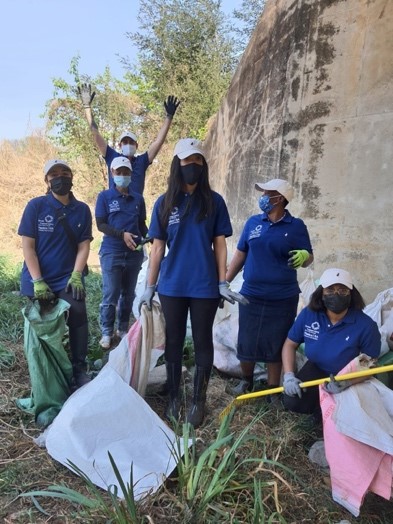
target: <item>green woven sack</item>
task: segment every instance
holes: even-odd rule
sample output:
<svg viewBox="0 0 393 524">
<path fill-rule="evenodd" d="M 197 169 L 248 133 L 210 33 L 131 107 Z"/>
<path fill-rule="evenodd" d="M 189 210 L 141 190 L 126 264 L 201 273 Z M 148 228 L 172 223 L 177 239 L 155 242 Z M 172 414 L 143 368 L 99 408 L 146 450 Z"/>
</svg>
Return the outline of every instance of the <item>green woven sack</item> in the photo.
<svg viewBox="0 0 393 524">
<path fill-rule="evenodd" d="M 17 400 L 18 407 L 35 415 L 36 424 L 43 428 L 50 424 L 60 411 L 65 401 L 69 397 L 72 374 L 72 365 L 63 346 L 63 339 L 66 329 L 66 313 L 70 306 L 66 301 L 59 299 L 56 304 L 43 307 L 37 302 L 30 302 L 22 311 L 24 318 L 24 350 L 28 366 L 31 384 L 31 397 Z"/>
</svg>

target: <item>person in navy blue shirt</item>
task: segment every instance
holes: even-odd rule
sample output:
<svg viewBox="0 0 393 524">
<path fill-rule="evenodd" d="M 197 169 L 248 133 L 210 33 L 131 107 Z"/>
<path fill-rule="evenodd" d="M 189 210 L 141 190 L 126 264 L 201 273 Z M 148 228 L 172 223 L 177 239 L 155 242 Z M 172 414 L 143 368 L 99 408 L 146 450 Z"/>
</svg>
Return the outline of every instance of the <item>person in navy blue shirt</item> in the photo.
<svg viewBox="0 0 393 524">
<path fill-rule="evenodd" d="M 88 323 L 85 300 L 85 288 L 82 274 L 87 262 L 92 238 L 92 219 L 90 209 L 86 204 L 75 199 L 71 191 L 73 180 L 73 174 L 68 164 L 62 160 L 54 159 L 47 162 L 44 167 L 45 181 L 47 185 L 47 195 L 32 199 L 25 208 L 18 231 L 22 238 L 24 261 L 21 277 L 21 294 L 42 301 L 49 301 L 57 297 L 67 301 L 70 305 L 68 320 L 70 349 L 72 358 L 74 380 L 77 388 L 91 380 L 86 373 L 86 361 L 88 342 Z M 73 237 L 72 240 L 60 221 L 66 221 Z"/>
<path fill-rule="evenodd" d="M 229 282 L 244 268 L 244 281 L 240 293 L 247 298 L 250 304 L 246 305 L 239 304 L 239 327 L 237 349 L 237 356 L 240 362 L 242 373 L 242 379 L 235 387 L 227 386 L 227 392 L 236 396 L 253 389 L 253 375 L 256 362 L 265 362 L 267 369 L 267 380 L 269 387 L 279 386 L 281 373 L 281 348 L 296 315 L 300 290 L 297 280 L 297 268 L 308 266 L 313 260 L 312 249 L 307 228 L 301 219 L 293 217 L 286 208 L 293 197 L 293 189 L 287 181 L 280 179 L 274 179 L 264 183 L 256 184 L 255 188 L 263 193 L 259 200 L 259 206 L 262 213 L 250 217 L 245 225 L 226 275 Z"/>
<path fill-rule="evenodd" d="M 145 203 L 142 195 L 132 191 L 130 181 L 133 175 L 130 161 L 125 156 L 118 156 L 113 159 L 111 166 L 112 177 L 114 181 L 114 187 L 98 194 L 95 213 L 98 230 L 105 234 L 100 249 L 100 261 L 102 273 L 103 296 L 100 306 L 100 319 L 102 334 L 100 345 L 105 349 L 109 349 L 112 343 L 117 305 L 117 335 L 121 338 L 127 334 L 138 275 L 143 261 L 143 252 L 138 248 L 147 232 Z"/>
<path fill-rule="evenodd" d="M 143 194 L 147 169 L 159 152 L 165 140 L 175 114 L 180 102 L 175 96 L 169 96 L 164 103 L 164 107 L 166 112 L 166 118 L 155 140 L 143 154 L 135 156 L 138 148 L 138 143 L 137 136 L 131 131 L 126 131 L 121 134 L 119 141 L 119 145 L 120 153 L 110 147 L 104 137 L 99 133 L 97 125 L 92 114 L 91 103 L 95 96 L 95 92 L 92 93 L 90 84 L 82 84 L 78 89 L 85 112 L 86 118 L 96 144 L 108 167 L 108 179 L 109 187 L 113 187 L 113 180 L 110 167 L 114 158 L 121 155 L 127 157 L 131 163 L 133 174 L 131 180 L 131 190 L 135 193 Z"/>
<path fill-rule="evenodd" d="M 379 356 L 381 348 L 381 336 L 376 322 L 362 311 L 365 306 L 364 300 L 354 285 L 351 274 L 343 269 L 329 268 L 320 277 L 320 284 L 311 297 L 308 306 L 301 311 L 289 332 L 282 349 L 282 354 L 284 377 L 284 404 L 289 410 L 316 415 L 320 414 L 319 397 L 319 389 L 314 386 L 303 391 L 298 384 L 302 382 L 336 375 L 341 370 L 352 360 L 362 353 L 374 358 Z M 327 383 L 324 387 L 329 393 L 338 393 L 364 378 Z M 296 374 L 296 351 L 300 343 L 304 343 L 305 355 L 308 359 L 304 366 Z"/>
<path fill-rule="evenodd" d="M 203 422 L 207 389 L 213 362 L 213 350 L 212 327 L 221 296 L 231 301 L 240 298 L 232 295 L 225 281 L 225 276 L 227 253 L 226 238 L 233 233 L 226 205 L 222 197 L 210 189 L 208 167 L 199 141 L 188 137 L 176 143 L 166 194 L 160 196 L 154 206 L 148 236 L 154 239 L 150 256 L 150 266 L 147 281 L 147 288 L 140 301 L 140 306 L 145 303 L 150 309 L 153 296 L 157 288 L 166 324 L 166 339 L 165 354 L 169 400 L 165 417 L 178 419 L 180 412 L 179 388 L 181 376 L 183 350 L 188 312 L 190 312 L 196 366 L 194 380 L 193 402 L 186 420 L 196 428 Z"/>
</svg>

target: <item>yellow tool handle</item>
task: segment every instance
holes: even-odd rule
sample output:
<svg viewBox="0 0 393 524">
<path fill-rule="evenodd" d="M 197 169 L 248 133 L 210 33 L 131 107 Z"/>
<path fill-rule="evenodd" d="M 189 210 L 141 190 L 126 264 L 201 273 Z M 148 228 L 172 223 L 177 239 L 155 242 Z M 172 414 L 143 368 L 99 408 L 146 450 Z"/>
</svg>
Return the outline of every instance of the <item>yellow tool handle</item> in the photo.
<svg viewBox="0 0 393 524">
<path fill-rule="evenodd" d="M 335 380 L 338 381 L 357 378 L 393 371 L 393 365 L 388 365 L 368 369 L 335 376 Z M 241 395 L 236 397 L 235 400 L 245 400 L 267 395 L 271 394 L 280 393 L 284 391 L 284 387 L 277 387 L 275 388 L 269 389 Z M 305 388 L 314 386 L 326 383 L 331 381 L 329 377 L 323 378 L 304 382 L 299 384 L 301 388 Z"/>
</svg>

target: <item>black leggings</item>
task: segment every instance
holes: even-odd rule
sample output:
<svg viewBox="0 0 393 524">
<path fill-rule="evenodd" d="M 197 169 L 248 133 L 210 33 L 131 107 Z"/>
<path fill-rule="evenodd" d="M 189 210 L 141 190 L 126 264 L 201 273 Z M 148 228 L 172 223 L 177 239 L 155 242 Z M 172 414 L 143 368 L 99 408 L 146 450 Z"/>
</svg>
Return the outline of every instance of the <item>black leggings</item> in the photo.
<svg viewBox="0 0 393 524">
<path fill-rule="evenodd" d="M 188 311 L 190 311 L 191 324 L 195 355 L 195 361 L 196 365 L 207 369 L 211 369 L 214 355 L 212 329 L 215 316 L 219 303 L 219 299 L 196 298 L 180 297 L 172 297 L 159 294 L 161 304 L 166 324 L 166 335 L 165 358 L 168 363 L 178 363 L 182 361 L 184 343 L 186 332 Z"/>
<path fill-rule="evenodd" d="M 68 318 L 67 322 L 69 329 L 69 335 L 70 349 L 72 357 L 72 362 L 74 366 L 84 367 L 86 357 L 88 350 L 88 320 L 85 300 L 78 300 L 73 299 L 71 291 L 67 292 L 63 290 L 56 292 L 57 296 L 69 303 L 71 307 L 68 311 Z"/>
</svg>

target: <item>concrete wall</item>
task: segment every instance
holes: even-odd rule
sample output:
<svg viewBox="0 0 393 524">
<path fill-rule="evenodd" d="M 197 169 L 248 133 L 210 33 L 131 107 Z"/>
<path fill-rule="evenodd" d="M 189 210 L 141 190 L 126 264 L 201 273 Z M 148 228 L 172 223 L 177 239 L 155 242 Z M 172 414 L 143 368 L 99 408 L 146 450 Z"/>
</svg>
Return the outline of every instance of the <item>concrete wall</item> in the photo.
<svg viewBox="0 0 393 524">
<path fill-rule="evenodd" d="M 227 200 L 235 232 L 229 243 L 230 250 L 234 249 L 245 219 L 258 211 L 254 182 L 277 178 L 287 178 L 295 187 L 296 197 L 289 207 L 291 213 L 304 219 L 308 227 L 315 252 L 314 273 L 317 278 L 326 267 L 337 266 L 351 271 L 360 290 L 369 303 L 379 291 L 393 286 L 393 172 L 393 112 L 393 0 L 269 0 L 218 113 L 213 121 L 206 141 L 212 184 Z M 306 275 L 302 269 L 299 280 Z"/>
</svg>

